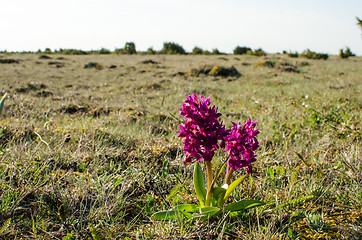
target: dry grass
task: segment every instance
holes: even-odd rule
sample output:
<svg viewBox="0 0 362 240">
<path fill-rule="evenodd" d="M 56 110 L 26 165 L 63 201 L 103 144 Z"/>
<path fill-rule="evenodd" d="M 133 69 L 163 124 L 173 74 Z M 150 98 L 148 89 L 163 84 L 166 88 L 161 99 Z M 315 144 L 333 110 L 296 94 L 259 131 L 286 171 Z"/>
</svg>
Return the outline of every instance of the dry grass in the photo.
<svg viewBox="0 0 362 240">
<path fill-rule="evenodd" d="M 171 56 L 167 55 L 137 56 L 98 55 L 76 56 L 49 55 L 53 59 L 41 59 L 35 54 L 0 55 L 3 59 L 16 59 L 20 63 L 0 64 L 0 94 L 8 93 L 3 114 L 0 119 L 0 238 L 5 239 L 137 239 L 338 239 L 360 239 L 362 235 L 362 178 L 361 153 L 362 59 L 356 56 L 343 61 L 335 56 L 326 61 L 289 58 L 282 55 L 270 55 L 266 57 L 242 56 Z M 252 179 L 247 180 L 233 195 L 234 199 L 258 199 L 267 202 L 266 206 L 232 217 L 226 214 L 203 221 L 182 219 L 172 222 L 160 222 L 149 219 L 152 213 L 182 202 L 195 202 L 191 183 L 192 169 L 182 165 L 182 143 L 175 133 L 182 119 L 177 113 L 186 95 L 194 92 L 211 97 L 211 102 L 219 107 L 224 122 L 229 126 L 230 121 L 243 121 L 249 117 L 259 122 L 261 146 Z M 233 66 L 241 73 L 241 77 L 210 76 L 203 74 L 188 76 L 190 70 L 215 65 L 229 68 Z M 185 191 L 175 198 L 166 201 L 170 189 L 177 184 L 185 184 Z M 95 68 L 82 68 L 90 62 L 99 63 Z M 291 66 L 300 73 L 287 69 Z"/>
</svg>

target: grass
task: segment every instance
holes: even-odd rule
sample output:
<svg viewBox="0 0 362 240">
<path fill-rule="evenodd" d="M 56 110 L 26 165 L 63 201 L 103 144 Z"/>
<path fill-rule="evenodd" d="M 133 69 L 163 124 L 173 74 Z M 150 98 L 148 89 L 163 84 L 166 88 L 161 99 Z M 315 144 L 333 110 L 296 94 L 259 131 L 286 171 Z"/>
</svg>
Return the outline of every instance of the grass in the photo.
<svg viewBox="0 0 362 240">
<path fill-rule="evenodd" d="M 321 61 L 275 55 L 265 57 L 245 56 L 180 56 L 158 55 L 149 56 L 101 55 L 67 56 L 63 59 L 51 54 L 52 59 L 41 59 L 35 54 L 1 54 L 2 59 L 16 59 L 18 63 L 0 64 L 0 95 L 8 93 L 0 123 L 0 239 L 166 239 L 360 239 L 362 235 L 362 203 L 361 128 L 362 112 L 361 57 L 352 57 L 344 60 L 334 57 Z M 178 203 L 197 203 L 192 189 L 192 166 L 183 166 L 182 140 L 177 137 L 178 126 L 184 119 L 177 113 L 186 95 L 195 92 L 211 97 L 211 103 L 219 107 L 224 123 L 243 121 L 250 117 L 260 123 L 260 147 L 253 175 L 232 194 L 234 200 L 255 199 L 267 202 L 266 206 L 233 216 L 226 213 L 205 221 L 180 219 L 168 222 L 154 221 L 150 217 L 153 212 L 167 209 Z M 187 76 L 186 72 L 206 65 L 233 66 L 243 75 L 239 78 L 203 75 Z M 171 188 L 181 184 L 186 185 L 179 195 L 167 198 Z M 300 72 L 290 72 L 281 67 L 290 64 Z M 90 62 L 98 63 L 99 68 L 82 68 Z M 273 65 L 265 65 L 264 61 L 271 61 Z M 220 159 L 224 156 L 220 152 L 216 159 Z"/>
</svg>

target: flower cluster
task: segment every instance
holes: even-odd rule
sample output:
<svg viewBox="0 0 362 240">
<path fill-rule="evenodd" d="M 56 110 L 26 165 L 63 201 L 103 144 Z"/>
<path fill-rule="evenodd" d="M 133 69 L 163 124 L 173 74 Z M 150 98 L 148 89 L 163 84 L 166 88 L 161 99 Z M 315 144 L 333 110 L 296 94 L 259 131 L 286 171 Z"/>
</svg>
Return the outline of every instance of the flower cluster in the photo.
<svg viewBox="0 0 362 240">
<path fill-rule="evenodd" d="M 217 108 L 213 107 L 209 107 L 210 103 L 210 97 L 206 99 L 202 95 L 200 103 L 196 93 L 195 93 L 190 96 L 186 94 L 187 98 L 182 106 L 180 114 L 186 117 L 186 121 L 184 125 L 180 125 L 179 137 L 184 137 L 184 147 L 185 155 L 184 164 L 189 164 L 196 160 L 202 161 L 203 158 L 206 161 L 211 161 L 214 155 L 214 152 L 220 148 L 225 148 L 225 144 L 226 142 L 226 147 L 225 151 L 229 151 L 229 157 L 228 164 L 231 169 L 236 170 L 243 167 L 247 167 L 248 174 L 251 172 L 252 166 L 251 164 L 256 161 L 256 155 L 253 153 L 258 149 L 259 145 L 256 137 L 259 133 L 259 129 L 254 129 L 258 122 L 251 122 L 250 118 L 243 125 L 232 122 L 232 126 L 231 130 L 226 130 L 224 125 L 217 120 L 222 114 L 217 112 Z"/>
<path fill-rule="evenodd" d="M 243 125 L 232 122 L 232 128 L 228 131 L 219 119 L 221 115 L 214 106 L 210 108 L 210 97 L 206 99 L 201 95 L 200 102 L 195 92 L 190 96 L 186 94 L 187 98 L 182 106 L 180 114 L 186 118 L 185 124 L 180 125 L 179 137 L 183 137 L 185 155 L 184 164 L 190 164 L 194 162 L 194 185 L 196 195 L 199 201 L 199 205 L 195 204 L 183 204 L 175 206 L 169 210 L 154 213 L 153 217 L 158 220 L 163 220 L 178 219 L 182 215 L 188 218 L 206 220 L 212 216 L 227 211 L 236 216 L 241 211 L 266 204 L 258 200 L 242 200 L 228 204 L 227 202 L 232 191 L 251 173 L 252 167 L 252 163 L 256 161 L 256 155 L 253 153 L 258 149 L 259 144 L 256 138 L 260 131 L 259 129 L 254 129 L 258 122 L 252 122 L 249 118 Z M 214 177 L 213 170 L 212 159 L 216 151 L 220 148 L 230 152 L 227 161 L 227 167 L 225 177 L 225 183 L 220 187 L 217 186 L 218 179 L 225 163 Z M 234 171 L 243 167 L 247 167 L 247 173 L 231 182 L 232 176 Z M 207 186 L 205 186 L 205 178 L 199 162 L 204 160 L 207 176 Z M 179 190 L 173 190 L 173 195 Z"/>
<path fill-rule="evenodd" d="M 253 153 L 259 148 L 259 144 L 256 138 L 260 131 L 259 129 L 254 129 L 258 122 L 251 122 L 250 117 L 247 122 L 246 122 L 241 126 L 240 121 L 238 125 L 233 122 L 232 123 L 231 133 L 227 136 L 227 142 L 226 151 L 230 150 L 229 151 L 229 155 L 230 157 L 228 162 L 230 167 L 235 170 L 243 167 L 247 167 L 248 173 L 251 173 L 252 167 L 252 163 L 256 161 L 256 155 Z"/>
<path fill-rule="evenodd" d="M 225 126 L 217 120 L 221 115 L 214 106 L 209 108 L 210 102 L 210 98 L 205 99 L 202 95 L 200 103 L 196 93 L 189 96 L 187 94 L 187 99 L 180 110 L 181 110 L 181 115 L 186 117 L 186 121 L 184 125 L 180 125 L 180 131 L 178 136 L 184 138 L 184 147 L 185 155 L 184 164 L 189 164 L 193 162 L 193 158 L 200 161 L 203 159 L 206 161 L 211 161 L 214 155 L 215 150 L 219 150 L 219 141 L 221 141 L 220 145 L 223 149 L 225 145 L 225 138 L 228 134 L 229 131 L 225 131 Z"/>
<path fill-rule="evenodd" d="M 232 122 L 232 129 L 226 130 L 224 125 L 218 120 L 221 115 L 214 106 L 210 108 L 210 97 L 206 99 L 202 95 L 200 101 L 195 93 L 190 96 L 188 94 L 179 114 L 186 117 L 186 123 L 180 126 L 179 137 L 184 138 L 185 164 L 189 164 L 195 161 L 193 179 L 196 195 L 199 201 L 199 205 L 193 204 L 180 204 L 169 210 L 157 212 L 153 214 L 154 218 L 159 220 L 178 219 L 181 214 L 189 218 L 198 218 L 204 221 L 213 215 L 227 211 L 237 214 L 242 210 L 264 205 L 264 202 L 256 200 L 242 200 L 230 204 L 226 204 L 231 192 L 251 173 L 252 167 L 252 163 L 256 161 L 256 156 L 254 153 L 260 145 L 256 138 L 260 130 L 255 128 L 257 122 L 252 122 L 249 118 L 243 125 Z M 225 177 L 225 183 L 220 187 L 215 186 L 221 170 L 214 178 L 212 161 L 215 151 L 220 148 L 229 151 L 229 155 Z M 247 173 L 230 183 L 234 170 L 247 166 Z M 203 171 L 198 162 L 204 160 L 207 176 L 207 188 L 205 185 L 205 180 Z"/>
</svg>

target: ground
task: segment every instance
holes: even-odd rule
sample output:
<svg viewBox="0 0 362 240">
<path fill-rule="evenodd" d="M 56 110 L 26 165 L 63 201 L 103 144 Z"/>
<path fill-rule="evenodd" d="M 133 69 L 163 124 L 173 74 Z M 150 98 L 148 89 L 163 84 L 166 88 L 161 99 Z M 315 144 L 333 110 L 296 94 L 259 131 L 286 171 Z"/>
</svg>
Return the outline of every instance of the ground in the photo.
<svg viewBox="0 0 362 240">
<path fill-rule="evenodd" d="M 268 55 L 264 57 L 228 55 L 215 56 L 139 55 L 86 55 L 82 56 L 25 54 L 0 54 L 0 59 L 14 59 L 0 64 L 0 95 L 8 93 L 0 120 L 0 238 L 5 239 L 166 239 L 362 239 L 362 172 L 361 158 L 362 57 L 340 58 L 331 56 L 328 60 L 311 60 L 303 58 L 291 58 L 285 55 Z M 197 202 L 192 185 L 192 166 L 184 166 L 182 162 L 184 157 L 182 141 L 175 133 L 184 119 L 178 112 L 187 95 L 195 92 L 199 95 L 211 96 L 211 104 L 217 106 L 225 126 L 230 127 L 231 121 L 242 122 L 250 118 L 258 122 L 260 147 L 252 176 L 233 192 L 231 201 L 253 199 L 264 201 L 266 205 L 234 216 L 224 213 L 205 221 L 197 219 L 179 219 L 175 221 L 155 221 L 150 217 L 154 212 L 167 209 L 176 204 Z M 168 198 L 171 189 L 181 184 L 183 187 L 179 194 Z M 216 167 L 226 154 L 219 152 L 213 161 Z M 244 174 L 244 169 L 237 174 Z"/>
</svg>

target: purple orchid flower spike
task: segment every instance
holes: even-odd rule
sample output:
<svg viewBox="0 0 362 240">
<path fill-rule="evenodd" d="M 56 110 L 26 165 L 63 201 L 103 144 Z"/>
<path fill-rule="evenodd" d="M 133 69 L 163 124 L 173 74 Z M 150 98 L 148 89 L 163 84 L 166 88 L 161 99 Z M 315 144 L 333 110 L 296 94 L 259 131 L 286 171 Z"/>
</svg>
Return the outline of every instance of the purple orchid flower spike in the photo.
<svg viewBox="0 0 362 240">
<path fill-rule="evenodd" d="M 225 151 L 229 151 L 230 158 L 228 161 L 229 167 L 234 170 L 236 170 L 240 168 L 247 167 L 247 172 L 250 173 L 252 172 L 252 163 L 256 161 L 256 156 L 254 152 L 259 148 L 259 144 L 256 138 L 260 131 L 259 129 L 254 129 L 258 122 L 251 122 L 250 117 L 241 127 L 241 123 L 237 124 L 232 121 L 232 125 L 231 131 L 226 141 L 227 143 Z"/>
<path fill-rule="evenodd" d="M 184 137 L 184 147 L 185 155 L 184 164 L 189 164 L 197 160 L 200 161 L 211 161 L 214 155 L 215 150 L 218 150 L 221 145 L 222 149 L 225 145 L 225 138 L 228 134 L 229 130 L 225 130 L 225 126 L 217 120 L 222 114 L 217 112 L 218 108 L 214 107 L 209 107 L 210 103 L 210 97 L 206 99 L 202 95 L 199 102 L 196 92 L 190 96 L 186 94 L 187 98 L 182 106 L 180 114 L 186 117 L 186 121 L 184 125 L 180 125 L 179 137 Z M 220 146 L 219 141 L 221 141 Z"/>
</svg>

